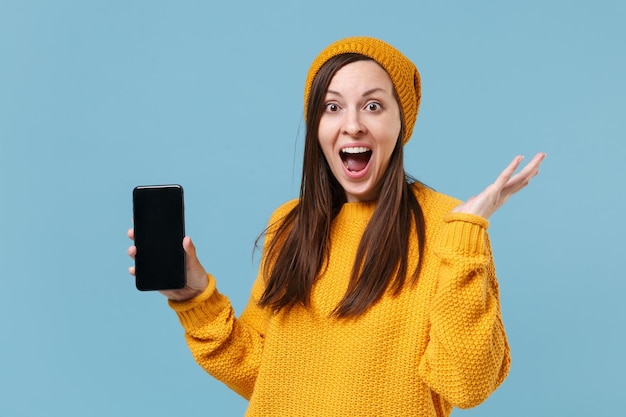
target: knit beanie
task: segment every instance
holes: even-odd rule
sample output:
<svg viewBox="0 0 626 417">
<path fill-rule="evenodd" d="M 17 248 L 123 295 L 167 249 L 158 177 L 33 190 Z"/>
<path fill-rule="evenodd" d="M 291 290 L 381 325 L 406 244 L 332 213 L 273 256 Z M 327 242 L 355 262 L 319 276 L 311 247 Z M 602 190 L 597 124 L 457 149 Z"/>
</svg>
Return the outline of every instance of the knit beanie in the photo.
<svg viewBox="0 0 626 417">
<path fill-rule="evenodd" d="M 419 72 L 414 64 L 399 51 L 392 46 L 378 39 L 369 37 L 351 37 L 334 42 L 321 52 L 312 63 L 307 76 L 304 93 L 304 116 L 306 120 L 309 96 L 313 81 L 322 66 L 330 59 L 335 56 L 346 53 L 355 53 L 363 55 L 372 59 L 384 68 L 390 77 L 393 85 L 398 96 L 404 119 L 405 130 L 403 140 L 403 144 L 407 143 L 410 139 L 417 116 L 421 95 L 421 84 Z"/>
</svg>

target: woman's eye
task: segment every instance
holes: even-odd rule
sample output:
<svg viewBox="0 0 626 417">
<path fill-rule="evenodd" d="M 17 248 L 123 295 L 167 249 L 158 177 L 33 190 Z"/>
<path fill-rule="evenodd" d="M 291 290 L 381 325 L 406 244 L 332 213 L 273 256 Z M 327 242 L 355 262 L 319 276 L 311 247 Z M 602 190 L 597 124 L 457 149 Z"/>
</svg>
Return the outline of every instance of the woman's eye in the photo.
<svg viewBox="0 0 626 417">
<path fill-rule="evenodd" d="M 370 102 L 372 103 L 368 103 L 366 107 L 368 111 L 377 112 L 375 111 L 380 111 L 382 108 L 381 104 L 376 102 Z"/>
<path fill-rule="evenodd" d="M 327 105 L 326 103 L 326 111 L 331 112 L 335 112 L 339 110 L 339 108 L 337 104 L 332 103 L 328 103 Z"/>
</svg>

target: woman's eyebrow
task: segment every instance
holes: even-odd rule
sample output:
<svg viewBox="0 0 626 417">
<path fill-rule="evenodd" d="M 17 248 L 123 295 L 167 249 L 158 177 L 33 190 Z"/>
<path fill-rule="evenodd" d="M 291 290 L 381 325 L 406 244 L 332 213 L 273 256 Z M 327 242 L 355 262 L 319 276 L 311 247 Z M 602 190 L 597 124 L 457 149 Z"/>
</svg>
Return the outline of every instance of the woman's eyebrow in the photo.
<svg viewBox="0 0 626 417">
<path fill-rule="evenodd" d="M 379 92 L 386 92 L 386 90 L 380 87 L 376 87 L 365 91 L 362 95 L 362 97 L 368 96 L 374 93 Z M 327 94 L 328 94 L 336 95 L 340 97 L 343 95 L 339 92 L 334 90 L 327 90 Z"/>
<path fill-rule="evenodd" d="M 377 92 L 382 92 L 386 93 L 386 90 L 382 88 L 378 87 L 376 87 L 369 90 L 368 90 L 362 94 L 362 97 L 365 97 Z"/>
</svg>

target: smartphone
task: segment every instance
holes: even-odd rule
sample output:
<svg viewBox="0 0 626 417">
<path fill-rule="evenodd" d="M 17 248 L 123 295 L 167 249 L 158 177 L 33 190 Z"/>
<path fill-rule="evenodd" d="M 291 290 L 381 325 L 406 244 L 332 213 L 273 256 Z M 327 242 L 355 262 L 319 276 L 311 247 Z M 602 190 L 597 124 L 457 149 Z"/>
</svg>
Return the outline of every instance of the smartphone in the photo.
<svg viewBox="0 0 626 417">
<path fill-rule="evenodd" d="M 137 289 L 143 291 L 181 289 L 186 285 L 185 254 L 182 244 L 185 233 L 184 208 L 184 198 L 182 185 L 166 185 L 138 186 L 133 189 L 134 238 L 137 250 L 135 258 L 135 273 Z"/>
</svg>

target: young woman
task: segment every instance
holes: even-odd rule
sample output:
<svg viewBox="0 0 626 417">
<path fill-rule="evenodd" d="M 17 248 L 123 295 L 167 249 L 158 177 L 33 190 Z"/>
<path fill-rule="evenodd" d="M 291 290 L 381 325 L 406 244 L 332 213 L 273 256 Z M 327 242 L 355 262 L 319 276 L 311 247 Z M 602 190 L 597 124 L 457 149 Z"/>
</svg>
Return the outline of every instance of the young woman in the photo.
<svg viewBox="0 0 626 417">
<path fill-rule="evenodd" d="M 509 348 L 501 317 L 498 287 L 487 231 L 489 216 L 536 175 L 544 154 L 539 154 L 515 176 L 522 157 L 516 157 L 493 184 L 465 203 L 436 192 L 405 175 L 403 164 L 403 146 L 411 136 L 420 103 L 420 76 L 415 66 L 394 47 L 374 38 L 357 37 L 340 40 L 327 47 L 313 62 L 305 84 L 304 105 L 307 125 L 300 196 L 275 210 L 266 232 L 262 263 L 247 306 L 237 319 L 228 299 L 217 291 L 214 277 L 206 273 L 188 236 L 182 242 L 188 258 L 186 289 L 164 292 L 186 331 L 186 339 L 197 362 L 212 375 L 249 400 L 248 416 L 448 416 L 454 407 L 473 407 L 487 398 L 507 376 L 510 361 Z M 132 245 L 128 252 L 133 258 L 137 249 Z"/>
</svg>

